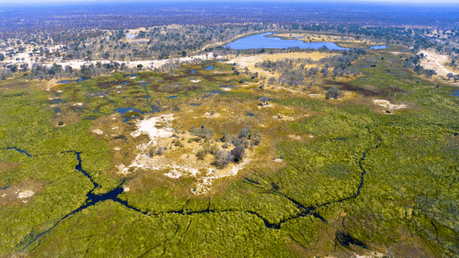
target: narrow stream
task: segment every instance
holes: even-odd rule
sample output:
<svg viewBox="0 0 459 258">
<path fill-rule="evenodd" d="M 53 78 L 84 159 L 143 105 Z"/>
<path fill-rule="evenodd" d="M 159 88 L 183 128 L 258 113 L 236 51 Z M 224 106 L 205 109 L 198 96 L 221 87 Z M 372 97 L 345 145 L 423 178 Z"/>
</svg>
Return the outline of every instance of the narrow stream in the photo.
<svg viewBox="0 0 459 258">
<path fill-rule="evenodd" d="M 271 183 L 272 190 L 277 193 L 283 196 L 296 205 L 301 211 L 301 212 L 289 218 L 282 220 L 278 223 L 271 223 L 256 212 L 239 210 L 210 210 L 210 201 L 207 209 L 200 211 L 184 211 L 185 206 L 188 204 L 189 200 L 184 205 L 181 210 L 175 211 L 169 211 L 156 214 L 147 213 L 143 212 L 136 208 L 128 205 L 128 203 L 118 198 L 118 195 L 123 194 L 123 189 L 122 185 L 126 182 L 126 178 L 114 189 L 104 194 L 97 195 L 92 192 L 99 187 L 88 173 L 82 169 L 82 161 L 80 155 L 81 153 L 73 151 L 68 151 L 65 153 L 73 153 L 77 156 L 78 163 L 75 168 L 89 179 L 93 185 L 93 189 L 86 194 L 87 200 L 83 205 L 63 217 L 47 230 L 35 236 L 30 235 L 30 240 L 21 251 L 23 251 L 33 243 L 39 241 L 38 245 L 34 249 L 40 245 L 41 241 L 40 237 L 48 233 L 58 225 L 61 221 L 78 212 L 103 201 L 110 200 L 119 203 L 125 207 L 148 216 L 156 216 L 167 213 L 172 214 L 192 215 L 193 214 L 219 213 L 228 212 L 243 212 L 254 215 L 263 221 L 266 227 L 272 229 L 280 229 L 282 224 L 295 219 L 311 215 L 322 220 L 323 222 L 328 223 L 316 210 L 334 203 L 339 203 L 351 199 L 355 199 L 360 195 L 360 191 L 364 183 L 364 176 L 366 172 L 362 165 L 362 161 L 364 161 L 367 153 L 371 150 L 379 148 L 381 144 L 381 139 L 378 137 L 379 144 L 375 148 L 369 149 L 364 152 L 362 157 L 359 161 L 359 166 L 362 171 L 360 177 L 360 182 L 355 195 L 346 198 L 316 206 L 311 206 L 307 207 L 284 194 L 275 183 Z M 23 150 L 18 149 L 14 147 L 10 147 L 6 149 L 13 149 L 30 157 L 32 157 L 30 154 Z M 259 183 L 252 180 L 246 179 L 247 182 L 255 185 L 259 185 Z"/>
</svg>

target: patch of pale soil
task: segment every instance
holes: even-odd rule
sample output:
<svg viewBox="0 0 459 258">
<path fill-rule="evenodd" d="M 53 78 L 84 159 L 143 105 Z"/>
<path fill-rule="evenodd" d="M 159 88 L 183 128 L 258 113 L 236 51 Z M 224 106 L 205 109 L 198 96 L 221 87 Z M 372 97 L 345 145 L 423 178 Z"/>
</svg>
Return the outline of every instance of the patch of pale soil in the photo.
<svg viewBox="0 0 459 258">
<path fill-rule="evenodd" d="M 190 80 L 191 82 L 196 83 L 200 82 L 202 80 L 197 79 L 195 80 Z"/>
<path fill-rule="evenodd" d="M 374 104 L 375 104 L 384 108 L 386 108 L 390 110 L 396 110 L 400 109 L 407 108 L 407 106 L 403 104 L 398 105 L 394 104 L 392 104 L 388 101 L 383 99 L 375 99 L 374 101 L 373 99 Z"/>
<path fill-rule="evenodd" d="M 273 161 L 277 162 L 282 162 L 284 160 L 282 159 L 278 158 Z"/>
<path fill-rule="evenodd" d="M 103 131 L 99 129 L 95 129 L 91 132 L 101 135 L 103 134 Z"/>
<path fill-rule="evenodd" d="M 29 190 L 25 190 L 25 191 L 19 193 L 18 198 L 22 199 L 23 198 L 27 198 L 33 196 L 35 193 L 33 191 Z"/>
<path fill-rule="evenodd" d="M 452 71 L 444 67 L 443 64 L 448 61 L 448 56 L 438 54 L 432 51 L 428 51 L 424 50 L 417 53 L 419 54 L 423 53 L 425 57 L 425 58 L 421 59 L 421 66 L 422 66 L 426 69 L 432 69 L 436 71 L 438 75 L 442 76 L 446 76 L 448 73 L 457 74 Z"/>
</svg>

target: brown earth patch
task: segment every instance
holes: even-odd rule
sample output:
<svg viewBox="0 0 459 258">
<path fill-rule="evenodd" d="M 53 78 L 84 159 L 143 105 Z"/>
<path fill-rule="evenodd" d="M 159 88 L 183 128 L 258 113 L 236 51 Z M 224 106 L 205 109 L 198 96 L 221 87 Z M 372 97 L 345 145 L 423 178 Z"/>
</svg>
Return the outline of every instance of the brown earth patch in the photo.
<svg viewBox="0 0 459 258">
<path fill-rule="evenodd" d="M 60 127 L 77 123 L 81 120 L 81 117 L 79 112 L 74 112 L 69 110 L 61 113 L 55 113 L 52 121 L 52 125 L 56 127 Z"/>
<path fill-rule="evenodd" d="M 21 165 L 21 162 L 0 162 L 0 173 L 1 173 L 8 170 L 18 167 Z"/>
<path fill-rule="evenodd" d="M 33 200 L 42 190 L 46 182 L 45 181 L 28 178 L 26 178 L 15 184 L 3 189 L 0 189 L 0 207 L 2 208 L 6 206 L 20 206 L 25 205 Z"/>
</svg>

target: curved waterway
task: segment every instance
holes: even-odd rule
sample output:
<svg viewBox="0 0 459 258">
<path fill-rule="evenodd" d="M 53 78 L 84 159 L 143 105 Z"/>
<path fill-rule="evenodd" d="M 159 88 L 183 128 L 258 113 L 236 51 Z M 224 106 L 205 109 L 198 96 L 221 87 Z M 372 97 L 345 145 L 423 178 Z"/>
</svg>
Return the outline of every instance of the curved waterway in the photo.
<svg viewBox="0 0 459 258">
<path fill-rule="evenodd" d="M 129 205 L 127 202 L 120 199 L 118 197 L 124 190 L 122 186 L 126 181 L 125 179 L 114 189 L 104 194 L 97 195 L 92 192 L 98 187 L 98 184 L 94 182 L 92 178 L 87 172 L 82 169 L 81 153 L 74 151 L 68 151 L 64 153 L 74 153 L 78 161 L 75 169 L 80 172 L 90 180 L 94 187 L 86 194 L 87 200 L 83 205 L 63 217 L 47 230 L 35 236 L 31 234 L 24 239 L 31 239 L 22 250 L 23 251 L 33 243 L 39 241 L 38 245 L 33 248 L 34 249 L 40 245 L 42 239 L 41 237 L 53 230 L 61 221 L 78 212 L 103 201 L 111 200 L 120 204 L 127 208 L 145 215 L 152 216 L 157 216 L 165 213 L 186 215 L 212 213 L 235 212 L 242 212 L 254 215 L 263 221 L 266 227 L 272 229 L 280 229 L 283 224 L 291 220 L 311 215 L 327 223 L 327 222 L 317 211 L 317 209 L 322 208 L 334 203 L 339 203 L 348 200 L 357 198 L 360 194 L 360 191 L 364 184 L 364 177 L 367 171 L 363 168 L 362 163 L 365 159 L 368 152 L 375 149 L 379 148 L 381 144 L 381 140 L 378 136 L 378 144 L 376 147 L 366 150 L 359 161 L 359 166 L 362 171 L 360 175 L 360 182 L 355 195 L 345 198 L 317 206 L 312 206 L 306 207 L 294 199 L 284 194 L 274 182 L 270 184 L 270 192 L 274 194 L 278 194 L 284 197 L 296 205 L 301 211 L 296 215 L 276 223 L 272 223 L 257 213 L 252 211 L 236 210 L 218 210 L 210 209 L 211 204 L 209 199 L 209 204 L 206 210 L 196 211 L 185 211 L 184 209 L 190 200 L 187 201 L 183 206 L 181 210 L 173 211 L 167 211 L 155 214 L 143 212 L 136 208 Z M 13 149 L 30 157 L 33 157 L 28 152 L 12 147 L 6 149 Z M 261 185 L 256 181 L 245 178 L 246 182 L 255 186 Z"/>
</svg>

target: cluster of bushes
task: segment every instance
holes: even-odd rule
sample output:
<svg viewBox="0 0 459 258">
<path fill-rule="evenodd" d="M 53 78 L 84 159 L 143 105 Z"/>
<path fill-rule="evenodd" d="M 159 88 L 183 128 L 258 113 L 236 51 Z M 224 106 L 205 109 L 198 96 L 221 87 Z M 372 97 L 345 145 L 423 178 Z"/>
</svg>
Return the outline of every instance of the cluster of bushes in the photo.
<svg viewBox="0 0 459 258">
<path fill-rule="evenodd" d="M 211 145 L 211 141 L 214 134 L 213 130 L 205 127 L 203 124 L 200 128 L 192 127 L 189 131 L 197 137 L 195 138 L 190 138 L 190 141 L 195 141 L 200 142 L 204 139 L 204 144 L 203 148 L 196 152 L 196 158 L 203 160 L 207 154 L 212 154 L 215 158 L 214 164 L 219 168 L 223 168 L 228 164 L 232 162 L 238 163 L 244 158 L 246 149 L 260 144 L 262 139 L 261 133 L 257 130 L 253 130 L 250 125 L 240 130 L 239 134 L 230 135 L 227 130 L 222 132 L 222 137 L 218 140 L 224 143 L 222 147 L 224 149 L 219 149 L 218 145 L 216 144 Z M 234 149 L 226 150 L 231 147 L 232 145 Z"/>
<path fill-rule="evenodd" d="M 262 138 L 261 133 L 257 130 L 253 130 L 248 124 L 246 127 L 240 130 L 239 134 L 235 134 L 230 137 L 229 133 L 227 131 L 223 131 L 221 141 L 224 142 L 223 148 L 226 149 L 233 145 L 234 147 L 231 151 L 223 150 L 219 150 L 217 153 L 215 163 L 219 168 L 224 168 L 228 163 L 232 162 L 240 162 L 243 158 L 245 154 L 245 149 L 255 146 L 260 145 Z"/>
<path fill-rule="evenodd" d="M 328 89 L 326 93 L 326 99 L 330 99 L 331 98 L 336 99 L 344 97 L 344 93 L 342 91 L 335 87 L 331 87 L 333 88 Z"/>
</svg>

